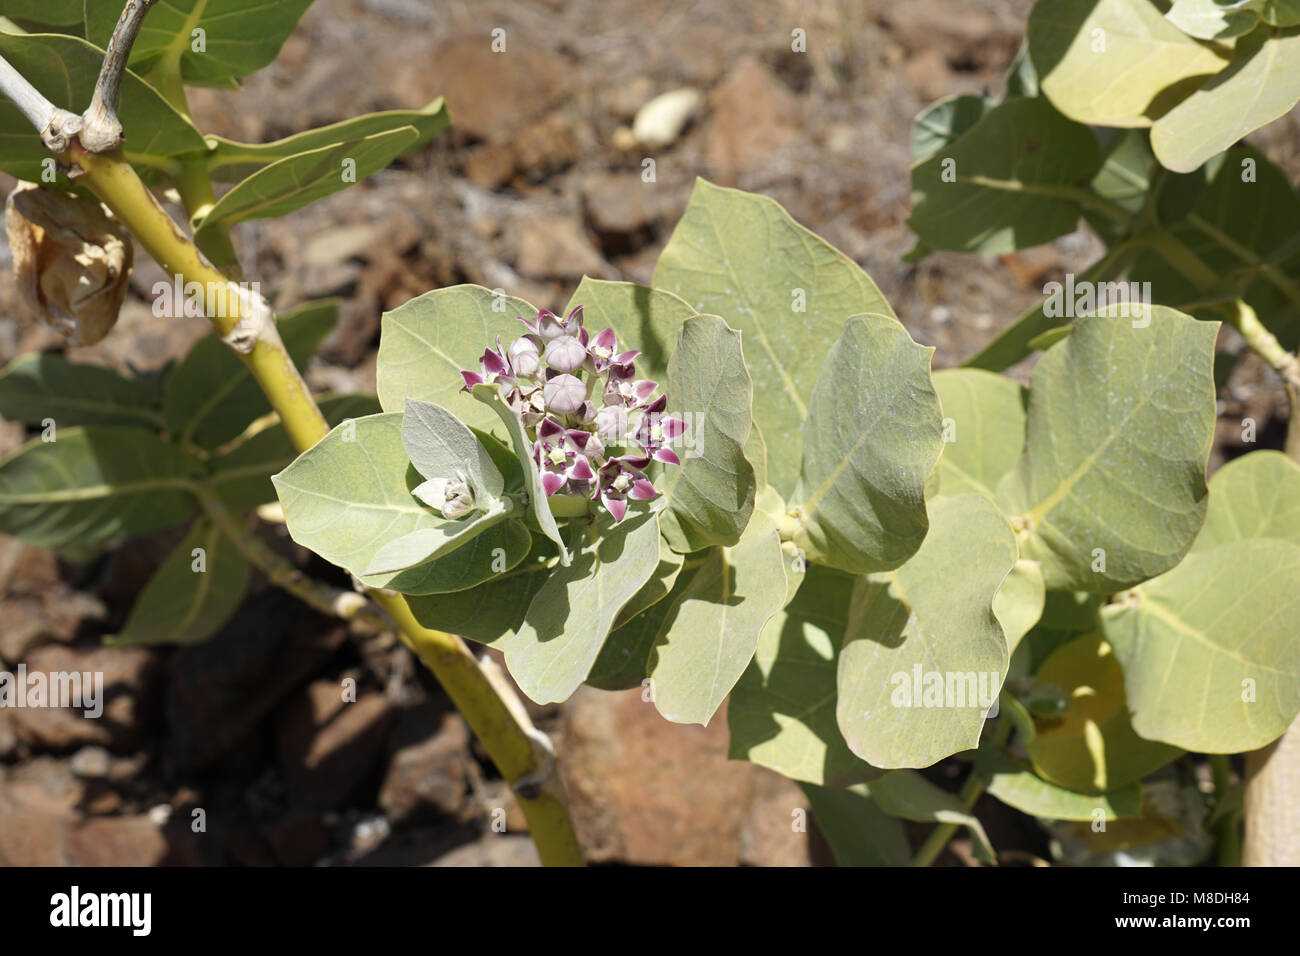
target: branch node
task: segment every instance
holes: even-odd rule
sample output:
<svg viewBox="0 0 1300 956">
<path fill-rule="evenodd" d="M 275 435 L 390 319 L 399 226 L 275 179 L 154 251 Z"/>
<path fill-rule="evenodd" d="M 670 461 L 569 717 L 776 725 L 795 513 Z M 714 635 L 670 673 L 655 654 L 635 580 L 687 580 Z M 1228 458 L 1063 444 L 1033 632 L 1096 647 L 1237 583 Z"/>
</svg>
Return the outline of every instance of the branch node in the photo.
<svg viewBox="0 0 1300 956">
<path fill-rule="evenodd" d="M 224 342 L 240 354 L 249 354 L 260 340 L 275 329 L 275 314 L 273 309 L 260 293 L 241 284 L 231 283 L 241 302 L 240 318 L 230 332 L 222 338 Z"/>
<path fill-rule="evenodd" d="M 81 144 L 88 152 L 99 153 L 111 151 L 124 143 L 123 129 L 117 114 L 121 81 L 127 67 L 130 51 L 145 16 L 156 0 L 128 0 L 108 44 L 91 103 L 83 115 L 83 125 L 80 135 Z"/>
<path fill-rule="evenodd" d="M 51 153 L 60 154 L 69 149 L 73 141 L 83 130 L 84 122 L 82 117 L 61 108 L 56 108 L 52 111 L 49 121 L 40 132 L 42 142 Z"/>
</svg>

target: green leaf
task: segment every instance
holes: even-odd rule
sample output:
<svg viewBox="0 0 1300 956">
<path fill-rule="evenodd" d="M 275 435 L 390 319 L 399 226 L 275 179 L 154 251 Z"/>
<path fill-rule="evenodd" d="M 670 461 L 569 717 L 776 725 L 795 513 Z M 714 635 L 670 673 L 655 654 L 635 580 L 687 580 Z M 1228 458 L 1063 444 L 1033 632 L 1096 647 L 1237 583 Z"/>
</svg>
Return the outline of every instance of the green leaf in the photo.
<svg viewBox="0 0 1300 956">
<path fill-rule="evenodd" d="M 740 335 L 717 316 L 699 315 L 684 320 L 669 365 L 665 393 L 671 404 L 669 414 L 676 410 L 689 422 L 685 445 L 680 449 L 681 466 L 667 466 L 659 484 L 667 507 L 660 520 L 662 532 L 675 551 L 690 552 L 717 544 L 732 545 L 739 541 L 753 510 L 756 487 L 754 469 L 743 452 L 751 425 L 752 385 L 745 364 Z"/>
<path fill-rule="evenodd" d="M 206 519 L 200 519 L 160 566 L 139 594 L 121 631 L 105 643 L 111 647 L 199 644 L 222 628 L 241 605 L 253 568 L 231 541 Z"/>
<path fill-rule="evenodd" d="M 419 110 L 396 110 L 377 112 L 298 133 L 267 143 L 243 143 L 212 135 L 205 137 L 210 150 L 206 158 L 209 174 L 217 182 L 236 182 L 246 179 L 272 163 L 341 143 L 357 143 L 375 134 L 413 127 L 420 133 L 411 147 L 412 151 L 421 148 L 448 126 L 450 118 L 443 99 L 439 97 Z"/>
<path fill-rule="evenodd" d="M 338 192 L 386 167 L 395 159 L 411 151 L 421 139 L 420 132 L 412 125 L 324 147 L 275 161 L 236 185 L 218 200 L 198 225 L 196 239 L 219 225 L 225 226 L 249 219 L 278 218 L 334 193 Z"/>
<path fill-rule="evenodd" d="M 848 788 L 825 787 L 803 782 L 801 786 L 810 803 L 814 821 L 829 845 L 837 863 L 840 867 L 905 866 L 910 862 L 910 850 L 903 827 L 899 820 L 883 811 L 872 798 L 867 786 L 859 785 Z"/>
<path fill-rule="evenodd" d="M 1265 22 L 1275 26 L 1288 27 L 1300 25 L 1300 0 L 1264 0 L 1261 6 L 1261 15 Z"/>
<path fill-rule="evenodd" d="M 1031 57 L 1027 39 L 1021 45 L 1007 75 L 1005 97 L 1009 98 L 1014 96 L 1035 97 L 1040 95 L 1040 82 Z"/>
<path fill-rule="evenodd" d="M 163 412 L 167 429 L 177 440 L 207 449 L 216 448 L 240 435 L 253 420 L 272 411 L 261 388 L 239 356 L 214 333 L 199 340 L 172 371 L 166 382 Z M 281 316 L 277 324 L 285 346 L 298 368 L 305 368 L 315 350 L 336 324 L 337 303 L 331 300 L 309 304 Z"/>
<path fill-rule="evenodd" d="M 362 576 L 377 576 L 397 573 L 449 556 L 492 527 L 505 521 L 517 512 L 511 501 L 493 502 L 491 507 L 456 520 L 450 520 L 434 527 L 421 527 L 391 539 L 376 550 Z"/>
<path fill-rule="evenodd" d="M 1191 553 L 1206 551 L 1230 542 L 1266 539 L 1276 539 L 1300 545 L 1300 466 L 1279 451 L 1259 450 L 1230 461 L 1217 471 L 1209 483 L 1209 502 L 1205 522 L 1191 548 Z"/>
<path fill-rule="evenodd" d="M 1095 176 L 1102 161 L 1095 135 L 1087 127 L 1063 117 L 1046 100 L 1015 97 L 998 105 L 955 141 L 912 168 L 912 213 L 907 224 L 930 248 L 998 254 L 1040 244 L 1075 230 L 1081 211 L 1081 188 Z"/>
<path fill-rule="evenodd" d="M 948 369 L 933 374 L 934 386 L 942 407 L 944 445 L 939 464 L 941 494 L 977 493 L 994 500 L 999 481 L 1018 461 L 1024 445 L 1027 395 L 1022 386 L 1006 377 L 975 369 Z"/>
<path fill-rule="evenodd" d="M 785 603 L 786 583 L 780 539 L 774 524 L 761 514 L 752 521 L 737 545 L 713 550 L 668 611 L 651 650 L 648 669 L 655 705 L 660 714 L 671 722 L 707 724 L 752 660 L 760 634 L 767 622 Z"/>
<path fill-rule="evenodd" d="M 936 498 L 931 504 L 932 528 L 914 557 L 895 571 L 857 579 L 838 667 L 837 723 L 854 752 L 877 768 L 926 767 L 945 757 L 977 745 L 987 713 L 996 701 L 1008 664 L 1007 642 L 992 609 L 995 595 L 1016 562 L 1015 540 L 1005 519 L 987 499 L 974 495 Z"/>
<path fill-rule="evenodd" d="M 529 553 L 533 542 L 532 535 L 523 521 L 511 519 L 490 526 L 449 554 L 394 573 L 360 576 L 365 586 L 388 588 L 409 595 L 441 594 L 474 588 L 519 565 Z"/>
<path fill-rule="evenodd" d="M 840 333 L 846 316 L 867 312 L 893 314 L 877 286 L 852 260 L 797 223 L 772 199 L 697 181 L 684 214 L 657 263 L 652 285 L 679 295 L 701 313 L 718 315 L 745 336 L 745 356 L 754 387 L 754 420 L 769 439 L 797 434 L 807 414 L 807 405 L 822 364 L 822 352 L 808 344 L 829 341 Z M 798 464 L 789 454 L 771 456 L 769 481 L 788 498 L 798 477 Z"/>
<path fill-rule="evenodd" d="M 880 773 L 853 754 L 841 734 L 836 719 L 836 675 L 855 578 L 817 564 L 808 564 L 804 579 L 793 601 L 769 621 L 761 634 L 754 658 L 732 692 L 728 705 L 731 759 L 746 759 L 799 781 L 837 787 L 871 779 Z"/>
<path fill-rule="evenodd" d="M 540 472 L 532 458 L 532 445 L 519 415 L 502 398 L 499 385 L 480 384 L 475 386 L 471 391 L 473 397 L 491 408 L 497 415 L 508 433 L 510 446 L 514 451 L 522 470 L 529 509 L 543 534 L 558 546 L 561 564 L 567 568 L 571 559 L 548 503 L 548 497 L 542 484 Z"/>
<path fill-rule="evenodd" d="M 77 37 L 54 34 L 33 34 L 17 36 L 0 32 L 0 55 L 56 106 L 77 113 L 89 106 L 104 55 L 103 50 Z M 189 152 L 201 152 L 206 148 L 200 132 L 158 93 L 130 70 L 124 74 L 120 90 L 119 117 L 130 135 L 123 152 L 135 164 L 158 165 L 170 157 Z M 27 181 L 42 182 L 43 163 L 50 156 L 33 127 L 10 101 L 0 98 L 0 170 Z"/>
<path fill-rule="evenodd" d="M 459 285 L 428 292 L 384 314 L 377 363 L 377 391 L 384 411 L 404 411 L 407 397 L 442 405 L 469 426 L 488 430 L 500 424 L 495 413 L 463 393 L 461 370 L 478 370 L 481 354 L 500 337 L 504 346 L 524 331 L 517 317 L 535 319 L 538 309 L 521 299 L 495 295 L 493 291 L 476 285 Z"/>
<path fill-rule="evenodd" d="M 238 79 L 271 64 L 313 0 L 169 0 L 154 7 L 147 16 L 131 49 L 130 64 L 137 69 L 147 69 L 167 55 L 179 56 L 182 78 L 186 85 L 237 89 Z M 121 4 L 88 0 L 85 11 L 87 35 L 102 46 L 106 45 L 121 13 Z M 194 31 L 201 30 L 202 48 Z"/>
<path fill-rule="evenodd" d="M 407 399 L 403 423 L 403 442 L 413 466 L 427 479 L 448 479 L 463 475 L 477 501 L 484 503 L 501 498 L 504 491 L 505 480 L 488 450 L 471 431 L 450 412 L 438 405 L 414 399 Z"/>
<path fill-rule="evenodd" d="M 1207 76 L 1220 72 L 1226 62 L 1211 46 L 1197 42 L 1165 19 L 1150 0 L 1042 0 L 1030 11 L 1027 39 L 1043 92 L 1063 114 L 1081 123 L 1118 127 L 1150 126 L 1153 119 Z"/>
<path fill-rule="evenodd" d="M 72 545 L 88 545 L 150 531 L 181 522 L 195 512 L 196 504 L 190 489 L 199 464 L 179 448 L 158 438 L 153 432 L 130 427 L 90 426 L 56 430 L 53 441 L 35 439 L 0 461 L 0 531 L 41 547 L 60 548 Z"/>
<path fill-rule="evenodd" d="M 516 568 L 470 588 L 449 593 L 408 596 L 407 602 L 417 620 L 423 626 L 456 634 L 471 640 L 500 647 L 516 633 L 533 598 L 548 579 L 549 567 L 554 564 L 555 547 L 544 538 L 535 537 L 530 553 Z M 494 533 L 492 529 L 466 547 L 471 549 Z"/>
<path fill-rule="evenodd" d="M 1112 592 L 1128 588 L 1173 566 L 1184 556 L 1203 520 L 1206 506 L 1204 479 L 1216 414 L 1212 366 L 1217 323 L 1201 323 L 1165 306 L 1134 307 L 1131 319 L 1120 306 L 1077 320 L 1073 334 L 1047 351 L 1032 372 L 1026 449 L 1017 468 L 1003 479 L 997 497 L 1005 513 L 1018 516 L 1022 557 L 1042 562 L 1047 588 Z"/>
<path fill-rule="evenodd" d="M 912 770 L 897 770 L 883 776 L 869 785 L 872 796 L 881 810 L 893 816 L 918 822 L 950 823 L 967 827 L 972 839 L 972 853 L 979 860 L 989 863 L 996 863 L 996 856 L 981 823 L 955 795 L 941 789 Z"/>
<path fill-rule="evenodd" d="M 352 420 L 332 429 L 323 439 L 272 478 L 283 509 L 289 533 L 294 540 L 331 562 L 357 575 L 364 573 L 382 547 L 395 538 L 420 529 L 435 528 L 447 523 L 439 514 L 421 504 L 411 493 L 421 478 L 410 465 L 402 440 L 402 414 L 385 413 Z"/>
<path fill-rule="evenodd" d="M 998 590 L 993 600 L 992 609 L 1003 631 L 1009 653 L 1014 653 L 1020 641 L 1040 619 L 1044 607 L 1046 594 L 1040 566 L 1034 561 L 1018 560 Z"/>
<path fill-rule="evenodd" d="M 85 0 L 6 0 L 3 15 L 11 18 L 58 26 L 80 26 L 83 20 Z"/>
<path fill-rule="evenodd" d="M 663 382 L 668 370 L 670 350 L 677 339 L 683 323 L 697 312 L 680 297 L 669 292 L 628 282 L 602 280 L 584 277 L 563 311 L 565 316 L 580 305 L 583 309 L 584 325 L 593 335 L 607 326 L 616 330 L 619 351 L 634 349 L 640 351 L 637 361 L 638 376 Z M 676 403 L 676 397 L 669 393 L 669 401 Z"/>
<path fill-rule="evenodd" d="M 1279 737 L 1300 713 L 1300 675 L 1295 624 L 1300 612 L 1300 541 L 1264 537 L 1236 540 L 1193 553 L 1173 570 L 1138 587 L 1129 598 L 1102 610 L 1102 630 L 1123 667 L 1124 680 L 1133 713 L 1133 727 L 1141 736 L 1205 753 L 1231 753 L 1259 749 Z"/>
<path fill-rule="evenodd" d="M 586 679 L 621 609 L 633 598 L 655 571 L 659 561 L 659 527 L 652 512 L 630 513 L 616 525 L 606 512 L 595 522 L 596 541 L 586 543 L 567 567 L 556 568 L 534 595 L 516 633 L 503 643 L 507 667 L 522 691 L 537 703 L 559 702 L 568 698 Z"/>
<path fill-rule="evenodd" d="M 282 424 L 278 422 L 257 432 L 227 451 L 208 460 L 210 473 L 205 483 L 226 507 L 236 510 L 248 510 L 276 500 L 276 492 L 271 480 L 272 475 L 287 468 L 299 455 Z M 377 399 L 368 395 L 327 395 L 318 398 L 318 404 L 329 426 L 333 427 L 347 420 L 377 414 L 379 410 Z"/>
<path fill-rule="evenodd" d="M 1262 29 L 1236 42 L 1232 59 L 1224 70 L 1158 119 L 1152 130 L 1152 147 L 1161 164 L 1180 173 L 1194 170 L 1209 158 L 1233 145 L 1237 140 L 1289 112 L 1300 99 L 1300 29 L 1293 28 L 1277 33 Z"/>
<path fill-rule="evenodd" d="M 1102 818 L 1107 821 L 1140 816 L 1141 790 L 1136 782 L 1095 795 L 1079 794 L 1040 779 L 1027 764 L 1002 756 L 987 761 L 986 770 L 991 776 L 986 791 L 1009 806 L 1036 817 L 1053 820 L 1095 821 L 1099 810 Z"/>
<path fill-rule="evenodd" d="M 1255 0 L 1249 0 L 1245 3 L 1235 0 L 1174 0 L 1164 17 L 1188 35 L 1201 40 L 1226 40 L 1241 36 L 1253 30 L 1260 21 L 1260 14 L 1254 7 L 1263 5 Z"/>
<path fill-rule="evenodd" d="M 1037 775 L 1075 793 L 1102 793 L 1126 786 L 1180 756 L 1181 750 L 1140 737 L 1130 722 L 1124 688 L 1124 674 L 1109 645 L 1096 633 L 1081 635 L 1052 652 L 1037 670 L 1037 681 L 1061 688 L 1069 705 L 1063 716 L 1038 718 L 1036 737 L 1025 746 Z M 1183 698 L 1182 717 L 1187 718 L 1187 697 Z"/>
<path fill-rule="evenodd" d="M 851 316 L 828 355 L 811 398 L 804 434 L 800 493 L 793 497 L 804 523 L 794 540 L 812 559 L 853 573 L 896 568 L 915 553 L 927 531 L 924 488 L 942 448 L 940 409 L 928 370 L 933 349 L 916 345 L 899 322 L 888 315 Z"/>
<path fill-rule="evenodd" d="M 945 97 L 933 103 L 919 114 L 913 124 L 911 135 L 911 155 L 913 163 L 922 162 L 941 150 L 950 146 L 977 123 L 994 107 L 995 103 L 989 98 L 972 94 L 962 94 Z"/>
<path fill-rule="evenodd" d="M 112 424 L 157 427 L 162 424 L 162 416 L 155 406 L 156 390 L 148 383 L 126 378 L 102 366 L 72 363 L 55 354 L 40 353 L 21 356 L 9 364 L 0 375 L 0 416 L 11 421 L 40 426 L 46 418 L 52 419 L 60 426 Z"/>
</svg>

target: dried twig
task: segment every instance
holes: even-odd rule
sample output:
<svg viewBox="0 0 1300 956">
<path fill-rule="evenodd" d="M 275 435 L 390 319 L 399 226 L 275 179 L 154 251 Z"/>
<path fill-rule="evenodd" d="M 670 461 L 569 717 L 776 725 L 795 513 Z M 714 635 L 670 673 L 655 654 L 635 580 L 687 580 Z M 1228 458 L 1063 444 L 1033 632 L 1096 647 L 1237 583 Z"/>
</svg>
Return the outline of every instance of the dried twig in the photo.
<svg viewBox="0 0 1300 956">
<path fill-rule="evenodd" d="M 70 139 L 81 131 L 83 124 L 82 118 L 66 110 L 56 107 L 6 60 L 0 56 L 0 92 L 13 102 L 39 133 L 45 146 L 54 153 L 61 153 L 68 148 Z"/>
<path fill-rule="evenodd" d="M 117 114 L 120 87 L 131 49 L 145 16 L 156 0 L 128 0 L 110 39 L 91 103 L 82 117 L 81 144 L 89 152 L 106 152 L 118 147 L 124 140 L 122 126 Z"/>
</svg>

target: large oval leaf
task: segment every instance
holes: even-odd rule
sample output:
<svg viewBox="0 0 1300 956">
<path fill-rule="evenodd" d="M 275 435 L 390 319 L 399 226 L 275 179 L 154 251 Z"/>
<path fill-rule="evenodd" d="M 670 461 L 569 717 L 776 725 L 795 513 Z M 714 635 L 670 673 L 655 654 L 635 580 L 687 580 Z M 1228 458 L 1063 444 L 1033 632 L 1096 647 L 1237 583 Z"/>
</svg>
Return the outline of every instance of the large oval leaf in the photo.
<svg viewBox="0 0 1300 956">
<path fill-rule="evenodd" d="M 638 375 L 643 378 L 662 381 L 667 372 L 669 358 L 683 322 L 697 313 L 685 300 L 669 292 L 628 282 L 603 280 L 584 277 L 565 308 L 566 315 L 575 308 L 582 306 L 585 326 L 593 334 L 607 327 L 614 329 L 618 337 L 618 351 L 638 349 L 637 365 Z"/>
<path fill-rule="evenodd" d="M 939 461 L 940 494 L 976 493 L 994 499 L 999 481 L 1017 464 L 1024 446 L 1027 396 L 1025 389 L 1011 379 L 977 369 L 948 369 L 933 374 L 934 386 L 941 403 L 943 418 L 943 454 Z"/>
<path fill-rule="evenodd" d="M 109 369 L 93 365 L 72 363 L 55 354 L 41 353 L 21 356 L 9 364 L 0 375 L 0 417 L 30 425 L 40 425 L 48 417 L 61 426 L 115 424 L 157 427 L 162 426 L 162 414 L 155 406 L 158 390 L 148 383 L 124 377 Z"/>
</svg>

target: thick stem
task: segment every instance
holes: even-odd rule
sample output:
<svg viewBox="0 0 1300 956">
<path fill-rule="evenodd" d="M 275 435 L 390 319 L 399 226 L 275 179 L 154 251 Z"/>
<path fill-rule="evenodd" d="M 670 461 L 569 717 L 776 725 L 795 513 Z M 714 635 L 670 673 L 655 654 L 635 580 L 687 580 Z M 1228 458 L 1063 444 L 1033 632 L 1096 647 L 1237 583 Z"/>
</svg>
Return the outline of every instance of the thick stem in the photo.
<svg viewBox="0 0 1300 956">
<path fill-rule="evenodd" d="M 1217 860 L 1220 866 L 1231 867 L 1240 866 L 1242 854 L 1240 833 L 1241 811 L 1225 811 L 1224 808 L 1232 793 L 1230 763 L 1228 755 L 1216 754 L 1209 756 L 1215 792 L 1216 813 L 1221 814 L 1214 827 L 1217 840 Z"/>
<path fill-rule="evenodd" d="M 210 321 L 229 342 L 239 331 L 241 320 L 253 319 L 251 347 L 240 353 L 300 452 L 310 448 L 327 433 L 325 420 L 278 336 L 274 323 L 254 314 L 235 286 L 208 261 L 166 213 L 119 153 L 93 154 L 74 148 L 72 157 L 85 171 L 81 181 L 106 203 L 166 272 L 203 284 Z M 529 824 L 542 862 L 547 865 L 581 865 L 582 859 L 546 738 L 533 729 L 522 706 L 500 682 L 493 682 L 458 637 L 423 627 L 416 621 L 404 599 L 391 591 L 370 591 L 370 597 L 396 621 L 404 640 L 433 672 L 514 790 Z M 215 308 L 222 301 L 227 309 Z"/>
</svg>

